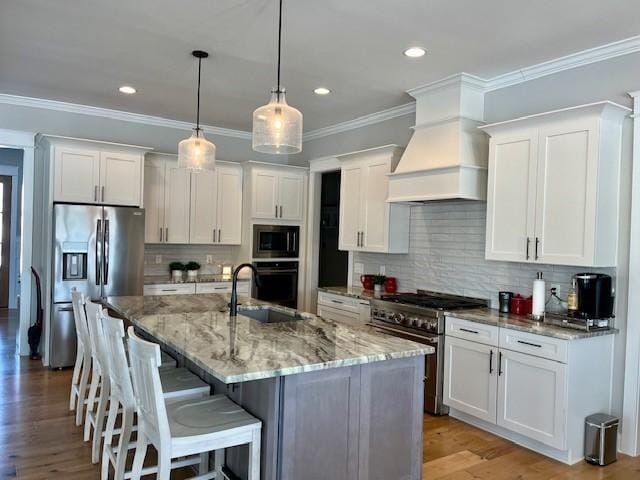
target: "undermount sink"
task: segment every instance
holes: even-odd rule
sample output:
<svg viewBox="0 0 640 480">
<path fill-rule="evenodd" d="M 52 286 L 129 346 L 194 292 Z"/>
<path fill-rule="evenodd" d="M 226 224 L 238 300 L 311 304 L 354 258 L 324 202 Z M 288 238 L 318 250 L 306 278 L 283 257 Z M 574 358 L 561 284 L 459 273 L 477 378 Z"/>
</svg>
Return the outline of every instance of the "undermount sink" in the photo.
<svg viewBox="0 0 640 480">
<path fill-rule="evenodd" d="M 249 317 L 263 323 L 276 323 L 294 321 L 303 320 L 302 316 L 296 313 L 290 313 L 270 308 L 253 309 L 248 309 L 238 308 L 238 315 Z"/>
</svg>

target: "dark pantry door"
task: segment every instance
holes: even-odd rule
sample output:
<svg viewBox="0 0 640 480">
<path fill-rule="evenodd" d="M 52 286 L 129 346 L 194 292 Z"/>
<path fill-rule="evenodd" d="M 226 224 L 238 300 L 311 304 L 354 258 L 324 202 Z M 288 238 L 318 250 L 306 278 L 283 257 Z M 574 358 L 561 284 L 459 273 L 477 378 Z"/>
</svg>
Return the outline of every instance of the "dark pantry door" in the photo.
<svg viewBox="0 0 640 480">
<path fill-rule="evenodd" d="M 8 308 L 9 288 L 10 248 L 11 234 L 10 234 L 12 177 L 0 175 L 0 268 L 0 308 Z"/>
</svg>

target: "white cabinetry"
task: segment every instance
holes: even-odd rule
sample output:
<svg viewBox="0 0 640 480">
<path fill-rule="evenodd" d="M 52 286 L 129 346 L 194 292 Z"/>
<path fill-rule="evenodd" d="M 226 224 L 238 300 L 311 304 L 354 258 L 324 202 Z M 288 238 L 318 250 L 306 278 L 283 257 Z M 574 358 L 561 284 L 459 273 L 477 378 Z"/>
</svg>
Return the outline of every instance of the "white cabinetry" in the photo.
<svg viewBox="0 0 640 480">
<path fill-rule="evenodd" d="M 487 204 L 486 259 L 499 260 L 596 267 L 615 266 L 617 262 L 618 206 L 622 123 L 629 109 L 609 102 L 602 102 L 593 104 L 521 118 L 482 127 L 490 136 L 488 193 Z"/>
<path fill-rule="evenodd" d="M 370 305 L 369 301 L 353 297 L 350 297 L 319 291 L 317 305 L 317 315 L 326 319 L 354 326 L 361 326 L 367 323 L 370 318 Z"/>
<path fill-rule="evenodd" d="M 144 296 L 161 295 L 175 295 L 198 294 L 210 294 L 214 293 L 221 294 L 226 294 L 231 293 L 232 287 L 232 282 L 205 282 L 201 283 L 153 284 L 144 286 Z M 250 285 L 248 281 L 239 281 L 237 284 L 237 293 L 240 295 L 249 295 Z"/>
<path fill-rule="evenodd" d="M 148 150 L 141 147 L 115 145 L 106 143 L 54 137 L 46 137 L 52 146 L 54 163 L 54 186 L 53 201 L 58 202 L 136 206 L 142 206 L 142 176 L 143 154 Z"/>
<path fill-rule="evenodd" d="M 339 232 L 339 249 L 387 253 L 407 253 L 409 244 L 409 205 L 387 203 L 388 189 L 388 174 L 393 172 L 400 158 L 403 149 L 396 146 L 387 146 L 338 156 L 342 163 L 341 172 L 341 190 Z"/>
<path fill-rule="evenodd" d="M 446 320 L 444 392 L 444 404 L 450 407 L 450 415 L 464 420 L 566 463 L 575 463 L 583 457 L 584 416 L 597 411 L 610 412 L 612 335 L 568 340 L 469 321 L 448 316 Z M 592 381 L 598 377 L 597 385 Z"/>
<path fill-rule="evenodd" d="M 251 174 L 251 191 L 252 195 L 251 216 L 256 219 L 278 219 L 298 222 L 303 220 L 305 201 L 304 197 L 306 174 L 305 170 L 264 167 L 252 167 Z"/>
<path fill-rule="evenodd" d="M 241 243 L 242 211 L 242 166 L 217 161 L 216 170 L 193 173 L 178 167 L 175 156 L 152 154 L 145 161 L 145 199 L 146 217 L 145 240 L 148 243 L 207 244 L 224 244 L 233 245 Z"/>
</svg>

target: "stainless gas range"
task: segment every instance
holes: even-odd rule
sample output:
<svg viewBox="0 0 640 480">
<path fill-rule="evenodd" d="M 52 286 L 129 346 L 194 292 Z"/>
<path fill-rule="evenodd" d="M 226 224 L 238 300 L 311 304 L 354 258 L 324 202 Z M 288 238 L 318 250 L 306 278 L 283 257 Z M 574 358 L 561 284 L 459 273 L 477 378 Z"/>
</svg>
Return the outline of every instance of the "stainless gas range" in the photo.
<svg viewBox="0 0 640 480">
<path fill-rule="evenodd" d="M 371 319 L 369 324 L 377 329 L 380 333 L 384 333 L 433 346 L 436 350 L 435 354 L 426 356 L 425 377 L 425 412 L 438 415 L 448 413 L 448 409 L 442 404 L 443 392 L 444 358 L 444 348 L 445 312 L 454 310 L 485 307 L 489 304 L 486 300 L 452 295 L 418 289 L 417 293 L 401 293 L 389 295 L 384 295 L 379 299 L 371 299 Z"/>
</svg>

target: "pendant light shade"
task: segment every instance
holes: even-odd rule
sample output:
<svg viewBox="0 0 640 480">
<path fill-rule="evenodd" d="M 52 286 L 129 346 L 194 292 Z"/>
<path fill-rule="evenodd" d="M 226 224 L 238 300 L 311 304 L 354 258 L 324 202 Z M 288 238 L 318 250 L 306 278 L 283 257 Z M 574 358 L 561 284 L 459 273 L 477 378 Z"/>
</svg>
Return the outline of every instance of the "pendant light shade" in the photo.
<svg viewBox="0 0 640 480">
<path fill-rule="evenodd" d="M 302 113 L 294 107 L 288 105 L 285 98 L 285 90 L 280 83 L 281 46 L 282 30 L 282 0 L 279 1 L 278 50 L 277 73 L 277 87 L 271 91 L 271 98 L 269 103 L 256 109 L 253 114 L 252 148 L 257 152 L 273 154 L 290 154 L 299 153 L 302 149 L 302 141 L 303 119 Z"/>
<path fill-rule="evenodd" d="M 197 50 L 192 52 L 193 56 L 198 59 L 198 75 L 197 98 L 197 122 L 192 134 L 190 137 L 179 142 L 178 151 L 178 167 L 185 168 L 195 171 L 210 170 L 215 170 L 216 146 L 205 138 L 199 125 L 200 111 L 199 113 L 200 103 L 201 63 L 203 58 L 207 58 L 209 53 Z"/>
<path fill-rule="evenodd" d="M 274 89 L 269 103 L 256 109 L 253 114 L 253 128 L 252 145 L 254 150 L 262 153 L 277 154 L 292 154 L 300 152 L 302 147 L 302 115 L 300 111 L 286 103 L 284 88 L 279 93 Z"/>
</svg>

